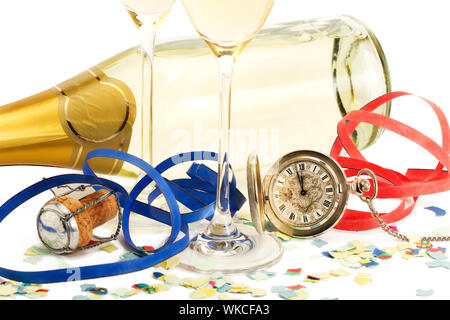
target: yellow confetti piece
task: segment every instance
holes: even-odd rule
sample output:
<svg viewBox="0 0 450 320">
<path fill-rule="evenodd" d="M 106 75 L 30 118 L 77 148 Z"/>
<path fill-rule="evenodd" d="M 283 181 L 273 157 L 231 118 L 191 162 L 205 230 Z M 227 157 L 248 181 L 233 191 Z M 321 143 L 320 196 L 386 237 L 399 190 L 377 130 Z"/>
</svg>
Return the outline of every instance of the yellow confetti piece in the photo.
<svg viewBox="0 0 450 320">
<path fill-rule="evenodd" d="M 288 300 L 306 300 L 309 296 L 308 290 L 304 288 L 296 291 L 297 295 L 289 298 Z"/>
<path fill-rule="evenodd" d="M 202 288 L 198 290 L 203 291 L 201 292 L 205 293 L 206 297 L 212 296 L 216 294 L 217 290 L 213 288 Z"/>
<path fill-rule="evenodd" d="M 241 300 L 238 298 L 232 297 L 224 293 L 222 293 L 219 295 L 219 299 L 222 300 Z"/>
<path fill-rule="evenodd" d="M 371 274 L 367 273 L 358 273 L 357 276 L 359 278 L 370 278 L 371 276 Z"/>
<path fill-rule="evenodd" d="M 181 279 L 180 284 L 180 285 L 185 287 L 197 289 L 197 288 L 201 287 L 209 282 L 209 278 L 207 277 L 202 277 L 198 278 L 185 278 Z"/>
<path fill-rule="evenodd" d="M 107 245 L 100 247 L 100 249 L 106 252 L 110 253 L 116 250 L 118 250 L 118 249 L 115 245 L 111 244 L 110 244 L 108 245 Z"/>
<path fill-rule="evenodd" d="M 343 259 L 345 260 L 345 261 L 350 263 L 352 264 L 359 263 L 360 259 L 361 260 L 359 256 L 355 255 L 351 255 L 353 256 L 349 256 Z"/>
<path fill-rule="evenodd" d="M 361 252 L 360 254 L 359 252 L 359 257 L 363 259 L 370 259 L 374 257 L 373 253 L 371 252 Z"/>
<path fill-rule="evenodd" d="M 365 285 L 371 282 L 371 279 L 369 278 L 360 278 L 358 277 L 353 280 L 360 285 Z"/>
<path fill-rule="evenodd" d="M 331 270 L 330 273 L 334 274 L 332 275 L 341 276 L 346 276 L 351 275 L 349 274 L 351 273 L 346 270 L 342 268 L 335 270 Z"/>
<path fill-rule="evenodd" d="M 231 287 L 228 291 L 230 293 L 249 293 L 250 291 L 250 287 L 244 283 L 233 283 L 232 282 Z"/>
<path fill-rule="evenodd" d="M 390 255 L 398 254 L 400 251 L 398 247 L 386 247 L 388 248 L 384 248 L 383 251 Z"/>
<path fill-rule="evenodd" d="M 124 296 L 129 297 L 134 295 L 140 292 L 141 292 L 141 290 L 135 289 L 127 291 L 124 294 Z"/>
<path fill-rule="evenodd" d="M 331 251 L 327 253 L 330 254 L 333 258 L 338 259 L 343 259 L 348 257 L 352 255 L 352 253 L 347 251 L 345 252 L 334 252 Z"/>
<path fill-rule="evenodd" d="M 412 245 L 408 243 L 403 244 L 397 245 L 397 247 L 399 251 L 403 251 L 409 249 L 413 248 L 412 247 Z"/>
<path fill-rule="evenodd" d="M 419 234 L 415 233 L 412 233 L 405 236 L 408 238 L 410 245 L 415 246 L 415 243 L 419 241 L 421 241 L 421 236 Z"/>
<path fill-rule="evenodd" d="M 253 288 L 251 290 L 250 288 L 250 293 L 251 293 L 253 297 L 261 297 L 267 295 L 267 291 L 263 289 Z"/>
<path fill-rule="evenodd" d="M 357 248 L 354 249 L 358 252 L 362 252 L 367 250 L 362 242 L 361 242 L 357 240 L 353 240 L 353 241 L 348 242 L 348 244 L 353 245 Z"/>
<path fill-rule="evenodd" d="M 206 298 L 206 294 L 202 291 L 200 290 L 196 290 L 194 291 L 189 295 L 191 299 L 196 300 L 197 300 L 201 299 Z"/>
<path fill-rule="evenodd" d="M 169 270 L 175 268 L 180 263 L 180 259 L 179 255 L 176 255 L 166 260 L 155 266 L 156 267 L 162 267 L 166 270 Z"/>
<path fill-rule="evenodd" d="M 28 248 L 26 252 L 25 251 L 24 255 L 29 256 L 37 256 L 38 254 L 34 251 L 32 247 L 30 248 Z"/>
<path fill-rule="evenodd" d="M 16 293 L 17 291 L 17 289 L 12 285 L 5 284 L 0 286 L 0 296 L 8 296 Z"/>
<path fill-rule="evenodd" d="M 103 296 L 101 295 L 92 295 L 88 297 L 88 300 L 103 300 Z"/>
<path fill-rule="evenodd" d="M 293 238 L 285 234 L 278 231 L 276 232 L 276 236 L 282 240 L 283 241 L 288 241 L 292 239 Z"/>
</svg>

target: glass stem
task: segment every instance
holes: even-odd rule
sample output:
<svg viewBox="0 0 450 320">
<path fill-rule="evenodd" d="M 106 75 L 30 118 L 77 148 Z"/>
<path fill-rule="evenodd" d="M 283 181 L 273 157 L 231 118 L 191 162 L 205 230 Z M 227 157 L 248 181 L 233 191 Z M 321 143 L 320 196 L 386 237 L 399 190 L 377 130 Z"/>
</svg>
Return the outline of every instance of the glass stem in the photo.
<svg viewBox="0 0 450 320">
<path fill-rule="evenodd" d="M 142 57 L 142 77 L 141 114 L 141 135 L 142 139 L 141 158 L 152 165 L 152 117 L 153 77 L 154 53 L 155 41 L 157 29 L 157 22 L 160 18 L 160 15 L 146 14 L 140 14 L 139 19 L 143 22 L 139 29 L 142 47 L 144 50 Z"/>
<path fill-rule="evenodd" d="M 232 219 L 230 208 L 230 181 L 231 173 L 229 161 L 230 157 L 230 141 L 231 107 L 231 93 L 234 62 L 234 55 L 224 55 L 219 57 L 220 87 L 220 103 L 219 126 L 219 145 L 217 187 L 216 210 L 213 218 L 206 232 L 207 236 L 217 238 L 237 237 L 238 231 Z"/>
</svg>

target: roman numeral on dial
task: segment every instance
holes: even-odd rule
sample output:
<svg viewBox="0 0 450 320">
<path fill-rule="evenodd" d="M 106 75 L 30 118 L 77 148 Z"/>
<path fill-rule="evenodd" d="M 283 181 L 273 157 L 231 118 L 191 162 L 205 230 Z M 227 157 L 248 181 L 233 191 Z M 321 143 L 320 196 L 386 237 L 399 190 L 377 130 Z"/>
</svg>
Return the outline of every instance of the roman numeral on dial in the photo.
<svg viewBox="0 0 450 320">
<path fill-rule="evenodd" d="M 324 200 L 323 205 L 324 207 L 329 208 L 330 208 L 330 207 L 332 203 L 332 202 L 328 200 Z"/>
</svg>

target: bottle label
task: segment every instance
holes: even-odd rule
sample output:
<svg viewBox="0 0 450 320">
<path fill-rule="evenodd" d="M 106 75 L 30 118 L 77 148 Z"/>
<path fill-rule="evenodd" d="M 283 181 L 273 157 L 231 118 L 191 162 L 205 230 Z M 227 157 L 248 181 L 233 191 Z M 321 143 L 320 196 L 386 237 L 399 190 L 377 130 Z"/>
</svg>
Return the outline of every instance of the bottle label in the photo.
<svg viewBox="0 0 450 320">
<path fill-rule="evenodd" d="M 132 127 L 136 117 L 136 104 L 134 96 L 128 86 L 119 80 L 109 77 L 97 68 L 92 68 L 75 77 L 56 86 L 54 90 L 58 91 L 59 98 L 59 117 L 63 129 L 75 144 L 70 163 L 72 168 L 80 170 L 87 154 L 94 149 L 107 148 L 127 152 L 129 147 L 132 133 Z M 106 174 L 117 174 L 123 164 L 118 160 L 113 161 L 105 159 L 97 159 L 91 165 L 97 170 Z"/>
</svg>

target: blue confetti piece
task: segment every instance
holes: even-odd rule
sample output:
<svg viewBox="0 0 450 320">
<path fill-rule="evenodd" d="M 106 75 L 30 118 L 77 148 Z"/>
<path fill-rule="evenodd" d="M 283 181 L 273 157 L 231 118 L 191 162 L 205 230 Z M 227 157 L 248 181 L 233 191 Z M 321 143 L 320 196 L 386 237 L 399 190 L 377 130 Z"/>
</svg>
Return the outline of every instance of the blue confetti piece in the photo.
<svg viewBox="0 0 450 320">
<path fill-rule="evenodd" d="M 426 254 L 430 257 L 435 260 L 447 260 L 448 258 L 447 256 L 440 251 L 434 252 L 426 251 Z"/>
<path fill-rule="evenodd" d="M 93 290 L 97 288 L 95 284 L 82 284 L 81 286 L 80 284 L 81 291 L 85 291 L 83 292 Z"/>
<path fill-rule="evenodd" d="M 313 245 L 319 248 L 321 248 L 323 246 L 328 244 L 329 243 L 325 241 L 320 239 L 315 239 L 310 243 Z"/>
<path fill-rule="evenodd" d="M 330 255 L 328 251 L 323 251 L 321 254 L 326 257 L 333 259 L 334 259 L 333 256 Z M 336 252 L 336 250 L 332 251 L 329 252 Z"/>
<path fill-rule="evenodd" d="M 72 300 L 89 300 L 88 296 L 82 295 L 77 295 L 73 297 Z"/>
<path fill-rule="evenodd" d="M 159 272 L 155 272 L 154 271 L 153 276 L 155 279 L 159 279 L 160 277 L 164 276 L 164 274 Z"/>
<path fill-rule="evenodd" d="M 289 291 L 288 290 L 285 286 L 272 286 L 271 291 L 273 293 L 280 293 L 285 291 Z"/>
<path fill-rule="evenodd" d="M 289 299 L 289 298 L 297 296 L 297 293 L 293 290 L 287 290 L 279 292 L 280 297 L 282 297 L 284 299 Z"/>
<path fill-rule="evenodd" d="M 379 249 L 375 248 L 373 251 L 373 254 L 378 257 L 379 256 L 385 254 L 385 252 Z"/>
<path fill-rule="evenodd" d="M 429 210 L 435 213 L 437 217 L 438 216 L 444 216 L 446 215 L 446 211 L 443 209 L 433 206 L 430 206 L 425 208 L 425 209 Z"/>
<path fill-rule="evenodd" d="M 363 264 L 364 266 L 368 268 L 377 266 L 380 264 L 373 260 L 369 260 L 371 261 L 368 263 Z"/>
<path fill-rule="evenodd" d="M 427 297 L 433 295 L 434 291 L 435 290 L 425 290 L 419 289 L 416 291 L 416 295 L 420 297 Z"/>
<path fill-rule="evenodd" d="M 217 291 L 221 293 L 223 293 L 227 291 L 233 287 L 229 284 L 227 283 L 225 284 L 219 288 L 217 288 Z"/>
<path fill-rule="evenodd" d="M 124 261 L 132 260 L 137 259 L 141 257 L 133 252 L 127 252 L 120 256 L 120 260 L 123 261 Z"/>
</svg>

